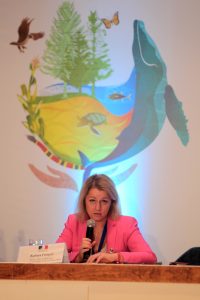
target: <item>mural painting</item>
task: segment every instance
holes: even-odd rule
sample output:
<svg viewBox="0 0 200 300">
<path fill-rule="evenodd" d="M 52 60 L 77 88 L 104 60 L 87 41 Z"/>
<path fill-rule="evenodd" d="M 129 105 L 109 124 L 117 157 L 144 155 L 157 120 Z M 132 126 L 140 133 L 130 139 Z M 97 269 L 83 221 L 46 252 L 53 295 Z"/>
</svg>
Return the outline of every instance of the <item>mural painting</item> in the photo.
<svg viewBox="0 0 200 300">
<path fill-rule="evenodd" d="M 112 18 L 108 19 L 99 17 L 97 11 L 90 12 L 86 26 L 82 24 L 80 15 L 75 9 L 73 4 L 65 1 L 58 9 L 48 38 L 43 32 L 31 33 L 31 24 L 34 20 L 27 17 L 22 20 L 18 30 L 19 37 L 17 41 L 10 44 L 17 46 L 21 55 L 28 50 L 32 40 L 38 42 L 42 38 L 46 38 L 46 45 L 42 58 L 33 58 L 29 65 L 30 75 L 26 83 L 21 84 L 18 99 L 26 113 L 26 118 L 23 123 L 27 130 L 27 140 L 56 163 L 63 166 L 63 173 L 48 165 L 48 170 L 51 174 L 46 174 L 30 162 L 29 166 L 34 175 L 41 181 L 53 187 L 78 190 L 76 182 L 67 172 L 68 167 L 83 171 L 83 181 L 94 172 L 98 174 L 98 169 L 106 167 L 109 173 L 115 167 L 117 171 L 112 177 L 115 182 L 119 183 L 127 179 L 136 167 L 135 163 L 122 173 L 116 166 L 139 153 L 149 146 L 160 133 L 166 118 L 170 122 L 182 144 L 186 146 L 189 140 L 189 134 L 187 128 L 187 120 L 184 113 L 181 102 L 177 97 L 173 88 L 167 79 L 167 68 L 155 43 L 146 30 L 144 22 L 140 20 L 133 20 L 133 35 L 132 52 L 134 63 L 131 74 L 127 74 L 127 81 L 117 85 L 107 86 L 99 86 L 100 81 L 110 77 L 114 70 L 111 66 L 109 55 L 109 45 L 106 41 L 107 32 L 120 26 L 120 11 L 114 12 Z M 42 72 L 43 76 L 49 75 L 55 80 L 55 84 L 48 85 L 39 95 L 37 77 L 38 72 Z"/>
</svg>

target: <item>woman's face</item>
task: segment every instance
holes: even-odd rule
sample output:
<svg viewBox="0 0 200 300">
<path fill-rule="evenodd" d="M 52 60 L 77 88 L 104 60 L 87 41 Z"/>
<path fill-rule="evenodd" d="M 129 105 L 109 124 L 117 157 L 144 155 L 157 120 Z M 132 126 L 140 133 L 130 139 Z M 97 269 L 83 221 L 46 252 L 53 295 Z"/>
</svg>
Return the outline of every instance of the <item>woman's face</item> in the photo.
<svg viewBox="0 0 200 300">
<path fill-rule="evenodd" d="M 98 188 L 91 188 L 88 193 L 85 199 L 86 208 L 87 214 L 88 212 L 89 217 L 97 222 L 105 222 L 107 218 L 108 214 L 111 204 L 111 200 L 107 193 L 105 191 L 97 189 Z"/>
</svg>

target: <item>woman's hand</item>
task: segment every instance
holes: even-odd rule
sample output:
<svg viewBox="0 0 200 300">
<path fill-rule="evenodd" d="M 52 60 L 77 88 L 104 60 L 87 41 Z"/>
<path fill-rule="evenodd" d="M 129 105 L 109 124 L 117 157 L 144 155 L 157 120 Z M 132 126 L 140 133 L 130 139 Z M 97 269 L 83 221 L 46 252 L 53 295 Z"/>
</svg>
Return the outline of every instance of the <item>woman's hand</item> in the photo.
<svg viewBox="0 0 200 300">
<path fill-rule="evenodd" d="M 87 261 L 87 263 L 111 263 L 116 262 L 118 258 L 118 254 L 116 253 L 111 253 L 99 252 L 95 254 L 90 256 Z"/>
<path fill-rule="evenodd" d="M 75 261 L 76 262 L 82 262 L 83 260 L 84 253 L 90 250 L 95 245 L 96 241 L 91 242 L 91 239 L 87 238 L 83 238 L 82 241 L 80 248 L 79 253 L 76 258 Z"/>
</svg>

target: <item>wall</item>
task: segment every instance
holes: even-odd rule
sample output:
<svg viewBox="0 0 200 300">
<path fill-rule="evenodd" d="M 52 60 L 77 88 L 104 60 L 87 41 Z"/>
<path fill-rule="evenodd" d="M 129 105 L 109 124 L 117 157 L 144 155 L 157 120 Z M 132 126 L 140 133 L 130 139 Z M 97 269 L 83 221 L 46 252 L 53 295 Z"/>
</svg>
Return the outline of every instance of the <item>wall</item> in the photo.
<svg viewBox="0 0 200 300">
<path fill-rule="evenodd" d="M 167 66 L 168 81 L 175 89 L 177 96 L 182 101 L 185 113 L 187 117 L 190 136 L 189 144 L 185 147 L 181 145 L 174 131 L 167 120 L 158 137 L 148 148 L 131 159 L 127 163 L 137 163 L 138 167 L 130 178 L 118 187 L 122 199 L 126 197 L 126 203 L 123 207 L 123 213 L 133 215 L 138 218 L 140 227 L 146 239 L 157 254 L 160 261 L 167 263 L 174 260 L 184 251 L 193 246 L 199 246 L 200 242 L 197 230 L 200 226 L 199 211 L 199 177 L 200 163 L 198 158 L 200 148 L 198 111 L 200 94 L 198 87 L 199 81 L 198 71 L 200 66 L 199 58 L 200 48 L 199 34 L 200 29 L 198 12 L 200 8 L 199 0 L 178 0 L 174 1 L 144 0 L 138 1 L 132 0 L 118 1 L 94 0 L 83 1 L 73 1 L 76 7 L 81 13 L 84 20 L 90 11 L 96 9 L 100 15 L 108 17 L 118 10 L 121 18 L 119 30 L 108 36 L 109 42 L 113 43 L 111 54 L 112 63 L 115 68 L 115 72 L 104 84 L 115 84 L 125 81 L 132 68 L 133 63 L 131 54 L 132 40 L 132 20 L 137 19 L 143 20 L 150 34 L 156 43 Z M 33 163 L 45 171 L 47 164 L 63 172 L 62 167 L 52 162 L 26 139 L 27 131 L 23 126 L 25 115 L 17 99 L 20 85 L 28 77 L 29 71 L 27 67 L 31 60 L 33 55 L 41 55 L 45 44 L 45 39 L 32 44 L 25 53 L 19 53 L 17 48 L 8 44 L 17 37 L 16 30 L 21 19 L 27 16 L 35 19 L 34 30 L 44 30 L 47 36 L 58 6 L 64 1 L 27 1 L 21 0 L 14 4 L 10 1 L 1 0 L 0 22 L 1 50 L 0 58 L 1 62 L 1 109 L 0 113 L 1 147 L 1 164 L 0 261 L 12 261 L 16 259 L 19 245 L 27 244 L 29 238 L 42 238 L 47 242 L 53 242 L 61 231 L 67 214 L 73 212 L 76 206 L 77 192 L 69 190 L 52 188 L 39 181 L 30 171 L 28 164 Z M 83 171 L 66 170 L 76 181 L 80 188 Z M 39 75 L 40 89 L 54 82 L 52 78 Z M 120 59 L 123 52 L 123 60 Z"/>
</svg>

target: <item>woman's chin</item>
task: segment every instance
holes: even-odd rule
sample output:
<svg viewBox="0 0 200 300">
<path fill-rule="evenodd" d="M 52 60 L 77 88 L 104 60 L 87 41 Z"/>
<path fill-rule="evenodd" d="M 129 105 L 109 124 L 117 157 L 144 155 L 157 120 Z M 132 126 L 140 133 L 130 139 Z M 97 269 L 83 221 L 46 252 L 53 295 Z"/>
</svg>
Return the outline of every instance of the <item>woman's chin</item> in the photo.
<svg viewBox="0 0 200 300">
<path fill-rule="evenodd" d="M 105 221 L 106 218 L 99 214 L 94 214 L 92 218 L 97 222 Z"/>
</svg>

